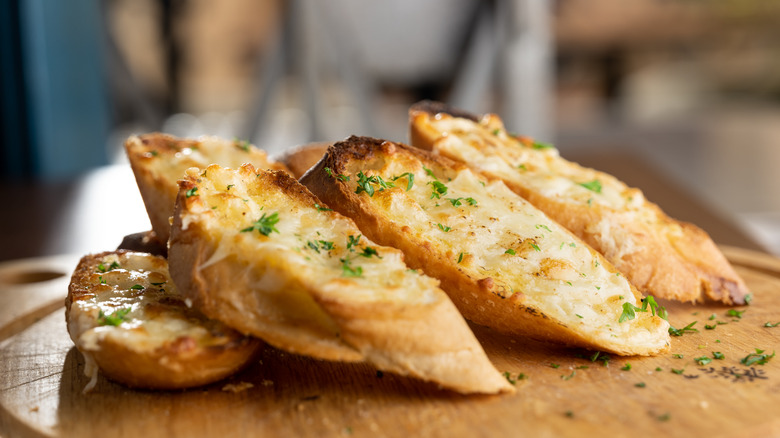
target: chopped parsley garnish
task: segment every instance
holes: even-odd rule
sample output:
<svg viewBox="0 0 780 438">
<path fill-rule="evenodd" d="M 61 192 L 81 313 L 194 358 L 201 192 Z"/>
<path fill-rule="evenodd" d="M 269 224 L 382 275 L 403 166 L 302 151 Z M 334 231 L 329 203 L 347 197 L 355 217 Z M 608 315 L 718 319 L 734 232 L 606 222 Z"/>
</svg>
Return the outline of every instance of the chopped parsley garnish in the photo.
<svg viewBox="0 0 780 438">
<path fill-rule="evenodd" d="M 505 254 L 514 255 L 516 254 L 516 252 L 515 250 L 510 248 L 505 251 Z"/>
<path fill-rule="evenodd" d="M 640 388 L 645 388 L 646 386 L 645 382 L 639 382 L 634 385 L 634 386 Z"/>
<path fill-rule="evenodd" d="M 567 381 L 573 378 L 576 374 L 576 370 L 574 370 L 568 375 L 561 375 L 561 379 Z"/>
<path fill-rule="evenodd" d="M 143 286 L 139 284 L 135 284 L 128 289 L 133 290 L 141 290 L 145 289 L 144 286 Z"/>
<path fill-rule="evenodd" d="M 240 140 L 236 138 L 235 140 L 234 138 L 234 143 L 236 147 L 246 152 L 249 152 L 250 148 L 250 143 L 246 140 Z"/>
<path fill-rule="evenodd" d="M 684 357 L 684 356 L 685 355 L 677 353 L 679 354 L 673 354 L 673 357 L 679 359 L 685 358 Z"/>
<path fill-rule="evenodd" d="M 712 324 L 714 325 L 706 325 L 703 327 L 707 330 L 714 330 L 717 326 L 717 324 Z"/>
<path fill-rule="evenodd" d="M 622 304 L 623 310 L 618 322 L 621 323 L 627 320 L 633 320 L 636 316 L 636 312 L 637 310 L 641 311 L 641 308 L 635 306 L 628 302 Z"/>
<path fill-rule="evenodd" d="M 401 178 L 406 177 L 408 182 L 406 190 L 407 191 L 411 190 L 414 184 L 414 174 L 410 172 L 407 172 L 400 175 L 396 176 L 392 178 L 392 181 L 395 181 Z"/>
<path fill-rule="evenodd" d="M 197 195 L 198 187 L 194 187 L 186 191 L 185 196 L 186 194 L 186 198 L 189 198 Z"/>
<path fill-rule="evenodd" d="M 525 164 L 521 164 L 516 167 L 521 170 L 526 171 L 528 170 Z"/>
<path fill-rule="evenodd" d="M 269 236 L 271 232 L 280 233 L 274 226 L 279 222 L 278 212 L 274 212 L 273 214 L 267 216 L 265 212 L 257 221 L 256 221 L 250 226 L 241 230 L 241 232 L 248 232 L 257 231 L 265 236 Z"/>
<path fill-rule="evenodd" d="M 681 375 L 684 373 L 684 368 L 682 369 L 676 369 L 672 368 L 671 371 L 672 372 L 676 374 Z"/>
<path fill-rule="evenodd" d="M 752 293 L 749 293 L 745 296 L 744 300 L 746 305 L 750 305 L 752 301 Z"/>
<path fill-rule="evenodd" d="M 719 360 L 723 360 L 725 357 L 725 355 L 721 352 L 713 352 L 713 358 Z"/>
<path fill-rule="evenodd" d="M 104 325 L 119 326 L 122 322 L 126 320 L 126 316 L 131 310 L 131 308 L 125 308 L 119 309 L 115 311 L 109 315 L 107 315 L 101 310 L 99 311 L 98 320 L 98 324 L 103 326 Z"/>
<path fill-rule="evenodd" d="M 458 257 L 457 262 L 459 265 L 462 261 L 464 256 L 464 254 L 465 253 L 461 252 Z"/>
<path fill-rule="evenodd" d="M 462 205 L 462 204 L 461 200 L 465 200 L 470 206 L 476 206 L 477 202 L 474 198 L 470 197 L 466 198 L 461 197 L 457 198 L 446 198 L 453 206 L 457 207 Z M 445 190 L 446 192 L 446 187 Z"/>
<path fill-rule="evenodd" d="M 780 326 L 780 322 L 775 323 L 767 322 L 764 325 L 764 327 L 770 328 L 777 327 L 779 324 Z"/>
<path fill-rule="evenodd" d="M 727 315 L 735 318 L 740 319 L 742 318 L 742 314 L 746 311 L 739 311 L 735 309 L 730 309 L 727 311 Z"/>
<path fill-rule="evenodd" d="M 342 181 L 349 181 L 350 177 L 346 175 L 341 174 L 337 175 L 334 175 L 332 171 L 329 167 L 325 167 L 324 170 L 330 177 L 334 177 L 339 180 Z"/>
<path fill-rule="evenodd" d="M 515 385 L 518 381 L 526 379 L 528 377 L 523 373 L 519 373 L 513 378 L 510 372 L 507 371 L 503 373 L 503 375 L 507 380 L 510 384 Z"/>
<path fill-rule="evenodd" d="M 712 358 L 706 356 L 702 356 L 700 357 L 694 358 L 694 362 L 695 361 L 700 365 L 706 365 L 712 362 Z"/>
<path fill-rule="evenodd" d="M 619 319 L 619 324 L 627 320 L 633 320 L 636 316 L 636 312 L 647 312 L 649 308 L 653 316 L 658 316 L 664 319 L 668 319 L 668 313 L 665 308 L 659 305 L 652 295 L 642 299 L 642 307 L 638 307 L 628 302 L 623 303 L 623 311 Z"/>
<path fill-rule="evenodd" d="M 535 243 L 531 242 L 530 244 L 533 249 L 538 252 L 541 252 L 541 250 L 539 246 Z"/>
<path fill-rule="evenodd" d="M 437 223 L 437 227 L 441 230 L 445 232 L 447 232 L 451 231 L 452 228 L 449 226 L 444 225 L 440 223 Z"/>
<path fill-rule="evenodd" d="M 498 136 L 500 134 L 501 130 L 498 128 L 497 128 L 493 130 L 492 133 L 494 136 Z"/>
<path fill-rule="evenodd" d="M 550 363 L 550 367 L 551 367 L 556 369 L 560 367 L 560 364 L 554 363 Z"/>
<path fill-rule="evenodd" d="M 97 268 L 98 272 L 103 273 L 116 269 L 120 268 L 120 266 L 118 262 L 117 261 L 113 261 L 109 266 L 105 266 L 102 262 L 98 264 Z"/>
<path fill-rule="evenodd" d="M 320 252 L 320 249 L 327 251 L 334 250 L 334 243 L 330 241 L 320 240 L 315 240 L 313 241 L 308 241 L 307 244 L 308 247 L 314 250 L 318 253 Z"/>
<path fill-rule="evenodd" d="M 440 199 L 442 195 L 446 194 L 448 190 L 448 187 L 439 181 L 437 180 L 427 183 L 432 185 L 433 188 L 430 200 L 434 198 Z"/>
<path fill-rule="evenodd" d="M 715 320 L 717 317 L 717 315 L 713 313 L 708 319 L 711 320 Z"/>
<path fill-rule="evenodd" d="M 163 285 L 167 282 L 152 282 L 150 283 L 154 286 L 158 286 L 158 287 Z"/>
<path fill-rule="evenodd" d="M 358 173 L 358 185 L 355 192 L 357 195 L 365 191 L 371 198 L 375 192 L 374 186 L 378 186 L 380 191 L 396 186 L 393 182 L 386 181 L 379 175 L 366 176 L 362 171 Z"/>
<path fill-rule="evenodd" d="M 533 142 L 531 146 L 534 149 L 540 150 L 543 149 L 553 149 L 554 147 L 552 144 L 540 142 Z"/>
<path fill-rule="evenodd" d="M 348 258 L 339 259 L 342 263 L 342 277 L 362 277 L 363 273 L 363 270 L 361 266 L 355 267 L 351 267 L 351 262 Z"/>
<path fill-rule="evenodd" d="M 432 170 L 424 166 L 423 167 L 423 168 L 427 175 L 428 175 L 433 178 L 433 179 L 438 180 L 438 179 L 435 175 Z"/>
<path fill-rule="evenodd" d="M 693 327 L 697 322 L 698 321 L 694 321 L 689 324 L 681 329 L 677 329 L 672 326 L 669 327 L 668 331 L 670 335 L 675 336 L 681 336 L 686 333 L 693 333 L 698 332 L 698 329 L 693 328 Z"/>
<path fill-rule="evenodd" d="M 601 193 L 602 189 L 602 185 L 600 181 L 596 179 L 597 180 L 588 181 L 590 182 L 579 183 L 579 185 L 587 189 L 596 193 Z"/>
<path fill-rule="evenodd" d="M 325 207 L 322 206 L 317 203 L 315 203 L 315 207 L 319 212 L 328 211 L 333 211 L 332 209 Z"/>
<path fill-rule="evenodd" d="M 375 256 L 381 259 L 376 249 L 371 247 L 365 247 L 361 253 L 358 255 L 368 258 Z"/>
<path fill-rule="evenodd" d="M 625 371 L 629 371 L 633 368 L 632 367 L 630 363 L 626 363 L 622 368 L 621 366 L 621 370 Z"/>
<path fill-rule="evenodd" d="M 354 235 L 348 235 L 347 248 L 347 249 L 351 249 L 353 246 L 357 246 L 362 236 L 363 235 L 352 236 Z"/>
<path fill-rule="evenodd" d="M 755 364 L 762 365 L 766 364 L 769 360 L 775 356 L 774 350 L 771 354 L 765 354 L 764 351 L 766 350 L 755 349 L 755 353 L 751 353 L 746 356 L 740 360 L 740 363 L 747 366 L 750 366 Z"/>
<path fill-rule="evenodd" d="M 552 230 L 547 226 L 543 224 L 536 224 L 535 227 L 537 229 L 543 229 L 549 232 L 552 232 Z"/>
</svg>

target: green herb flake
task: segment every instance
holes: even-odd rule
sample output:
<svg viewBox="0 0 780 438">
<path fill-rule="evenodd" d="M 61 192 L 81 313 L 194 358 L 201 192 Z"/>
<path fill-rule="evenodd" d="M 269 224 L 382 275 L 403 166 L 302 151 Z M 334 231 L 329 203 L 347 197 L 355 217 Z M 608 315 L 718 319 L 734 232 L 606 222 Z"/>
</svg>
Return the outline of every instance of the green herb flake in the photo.
<svg viewBox="0 0 780 438">
<path fill-rule="evenodd" d="M 670 335 L 675 336 L 682 336 L 686 333 L 694 333 L 699 331 L 693 327 L 697 322 L 698 321 L 694 321 L 683 328 L 681 329 L 677 329 L 671 326 L 669 327 L 668 331 Z"/>
<path fill-rule="evenodd" d="M 639 382 L 634 385 L 634 386 L 640 388 L 645 388 L 646 386 L 645 382 Z"/>
<path fill-rule="evenodd" d="M 131 310 L 131 308 L 125 308 L 119 309 L 108 315 L 107 315 L 101 310 L 99 311 L 98 320 L 98 324 L 102 326 L 108 325 L 113 326 L 119 326 L 122 322 L 126 320 L 126 316 Z"/>
<path fill-rule="evenodd" d="M 431 177 L 435 180 L 438 180 L 438 178 L 437 178 L 432 170 L 424 166 L 423 167 L 423 168 L 426 174 Z"/>
<path fill-rule="evenodd" d="M 587 189 L 596 193 L 601 193 L 602 189 L 602 185 L 600 181 L 596 179 L 597 180 L 588 181 L 590 182 L 579 183 L 579 185 Z"/>
<path fill-rule="evenodd" d="M 550 363 L 549 366 L 555 369 L 559 368 L 560 366 L 560 364 L 554 363 Z"/>
<path fill-rule="evenodd" d="M 672 368 L 671 371 L 671 372 L 675 374 L 682 375 L 684 372 L 684 368 L 682 369 L 676 369 Z"/>
<path fill-rule="evenodd" d="M 359 194 L 363 192 L 367 193 L 371 197 L 373 197 L 375 190 L 374 186 L 378 186 L 380 191 L 396 186 L 393 182 L 386 181 L 379 175 L 366 176 L 362 171 L 358 173 L 358 184 L 355 193 Z"/>
<path fill-rule="evenodd" d="M 721 352 L 712 352 L 713 358 L 717 360 L 721 360 L 725 359 L 725 355 Z"/>
<path fill-rule="evenodd" d="M 432 185 L 432 193 L 430 199 L 440 199 L 442 195 L 446 194 L 448 190 L 447 186 L 437 180 L 427 183 Z"/>
<path fill-rule="evenodd" d="M 554 149 L 554 147 L 552 144 L 540 142 L 533 142 L 531 146 L 532 148 L 537 150 L 548 149 Z"/>
<path fill-rule="evenodd" d="M 139 284 L 135 284 L 128 289 L 133 290 L 141 290 L 145 289 L 144 286 L 143 286 Z"/>
<path fill-rule="evenodd" d="M 332 209 L 325 207 L 324 207 L 317 203 L 315 203 L 315 208 L 316 208 L 318 212 L 333 211 Z"/>
<path fill-rule="evenodd" d="M 752 303 L 752 299 L 753 299 L 752 293 L 748 293 L 744 298 L 744 299 L 746 305 L 750 305 Z"/>
<path fill-rule="evenodd" d="M 358 255 L 368 258 L 375 256 L 380 259 L 382 258 L 378 253 L 376 249 L 372 247 L 365 247 L 361 253 Z"/>
<path fill-rule="evenodd" d="M 562 380 L 567 381 L 573 378 L 576 374 L 576 370 L 574 370 L 568 375 L 562 375 L 560 376 Z"/>
<path fill-rule="evenodd" d="M 459 265 L 462 261 L 465 253 L 461 252 L 458 257 L 457 262 Z"/>
<path fill-rule="evenodd" d="M 541 224 L 536 224 L 535 227 L 537 229 L 543 229 L 549 232 L 553 232 L 552 231 L 547 225 Z"/>
<path fill-rule="evenodd" d="M 676 353 L 678 354 L 673 354 L 673 357 L 677 359 L 681 359 L 685 357 L 684 356 L 683 354 Z"/>
<path fill-rule="evenodd" d="M 186 198 L 189 198 L 193 196 L 197 196 L 198 187 L 193 187 L 185 192 Z"/>
<path fill-rule="evenodd" d="M 451 231 L 452 228 L 448 226 L 441 224 L 442 223 L 437 223 L 437 227 L 441 230 L 445 232 L 447 232 Z"/>
<path fill-rule="evenodd" d="M 362 235 L 352 236 L 354 235 L 348 235 L 347 248 L 348 250 L 358 245 Z"/>
<path fill-rule="evenodd" d="M 500 134 L 501 130 L 498 128 L 497 128 L 493 130 L 492 133 L 494 136 L 498 136 Z"/>
<path fill-rule="evenodd" d="M 363 270 L 361 266 L 355 267 L 351 267 L 351 262 L 348 258 L 339 259 L 342 264 L 342 277 L 362 277 L 363 273 Z"/>
<path fill-rule="evenodd" d="M 250 150 L 250 143 L 246 140 L 242 140 L 235 138 L 234 139 L 234 144 L 237 148 L 242 150 L 245 152 L 249 152 Z"/>
<path fill-rule="evenodd" d="M 656 366 L 655 371 L 659 372 L 663 371 L 661 367 L 657 367 Z"/>
<path fill-rule="evenodd" d="M 770 328 L 777 327 L 779 324 L 780 326 L 780 322 L 775 323 L 767 322 L 764 325 L 764 327 Z"/>
<path fill-rule="evenodd" d="M 706 365 L 712 362 L 712 358 L 706 356 L 702 356 L 700 357 L 694 358 L 694 361 L 701 366 Z"/>
<path fill-rule="evenodd" d="M 629 371 L 633 368 L 632 367 L 630 363 L 626 363 L 622 368 L 621 366 L 621 370 L 625 371 Z"/>
<path fill-rule="evenodd" d="M 503 253 L 511 255 L 516 255 L 516 251 L 515 250 L 510 248 L 511 249 L 508 249 Z"/>
<path fill-rule="evenodd" d="M 528 170 L 525 164 L 520 164 L 516 167 L 521 170 L 526 171 Z"/>
<path fill-rule="evenodd" d="M 241 232 L 248 232 L 257 231 L 265 236 L 269 236 L 271 232 L 279 233 L 275 226 L 279 221 L 278 211 L 273 213 L 274 214 L 268 215 L 265 213 L 256 221 L 252 225 L 241 230 Z"/>
<path fill-rule="evenodd" d="M 541 250 L 539 246 L 535 243 L 531 242 L 530 244 L 533 249 L 538 252 L 541 252 Z"/>
<path fill-rule="evenodd" d="M 715 320 L 717 317 L 718 316 L 714 313 L 707 319 L 711 320 Z"/>
<path fill-rule="evenodd" d="M 746 366 L 750 366 L 755 364 L 760 365 L 766 364 L 769 360 L 775 356 L 774 350 L 771 354 L 766 354 L 764 350 L 759 349 L 755 349 L 755 353 L 751 353 L 746 356 L 740 360 L 740 363 Z"/>
<path fill-rule="evenodd" d="M 397 176 L 392 177 L 392 181 L 393 181 L 406 177 L 408 182 L 407 185 L 406 191 L 407 191 L 411 190 L 414 184 L 414 174 L 410 172 L 407 172 Z"/>
<path fill-rule="evenodd" d="M 727 315 L 735 318 L 740 319 L 742 318 L 742 314 L 746 311 L 739 311 L 735 309 L 730 309 L 727 311 Z"/>
</svg>

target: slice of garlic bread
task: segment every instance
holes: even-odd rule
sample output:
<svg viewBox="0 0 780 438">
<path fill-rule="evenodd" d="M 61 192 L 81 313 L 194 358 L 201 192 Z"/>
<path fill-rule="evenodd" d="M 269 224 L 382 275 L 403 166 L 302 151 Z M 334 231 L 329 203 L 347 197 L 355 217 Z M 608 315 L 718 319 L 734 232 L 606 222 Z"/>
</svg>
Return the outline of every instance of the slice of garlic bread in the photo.
<svg viewBox="0 0 780 438">
<path fill-rule="evenodd" d="M 364 234 L 380 244 L 392 245 L 402 250 L 409 265 L 437 278 L 466 318 L 504 332 L 625 355 L 649 355 L 664 351 L 669 347 L 668 322 L 650 312 L 634 312 L 642 306 L 640 293 L 598 253 L 497 180 L 488 181 L 464 165 L 400 144 L 363 137 L 353 137 L 331 147 L 324 158 L 300 180 L 321 199 L 355 221 Z"/>
<path fill-rule="evenodd" d="M 282 155 L 277 158 L 277 161 L 285 165 L 293 176 L 298 179 L 315 164 L 320 160 L 332 143 L 324 142 L 318 142 L 316 143 L 311 143 L 287 150 Z"/>
<path fill-rule="evenodd" d="M 422 102 L 410 108 L 410 134 L 412 145 L 461 162 L 490 178 L 503 180 L 508 187 L 519 194 L 602 253 L 642 291 L 662 298 L 694 302 L 708 300 L 721 301 L 727 304 L 744 304 L 749 292 L 746 285 L 708 235 L 697 226 L 671 219 L 656 205 L 646 200 L 639 189 L 631 188 L 611 175 L 580 166 L 561 157 L 554 147 L 508 133 L 498 115 L 492 114 L 476 117 L 435 102 Z"/>
<path fill-rule="evenodd" d="M 511 391 L 511 387 L 492 365 L 462 317 L 435 280 L 407 268 L 400 251 L 375 244 L 363 236 L 352 221 L 327 208 L 301 184 L 284 172 L 255 170 L 250 164 L 234 170 L 212 165 L 203 170 L 189 169 L 180 184 L 169 249 L 171 273 L 179 288 L 206 314 L 289 352 L 337 361 L 366 361 L 379 369 L 431 381 L 462 393 Z"/>
<path fill-rule="evenodd" d="M 281 164 L 270 160 L 265 152 L 245 141 L 235 140 L 225 140 L 215 137 L 203 137 L 196 139 L 181 138 L 159 133 L 152 133 L 139 136 L 130 136 L 125 143 L 125 148 L 153 229 L 159 240 L 163 243 L 168 241 L 170 229 L 170 222 L 178 189 L 177 181 L 183 177 L 185 170 L 191 167 L 204 168 L 210 164 L 219 164 L 226 167 L 237 167 L 244 163 L 252 163 L 255 167 L 265 169 L 288 170 Z"/>
<path fill-rule="evenodd" d="M 86 361 L 85 373 L 92 378 L 85 391 L 89 390 L 96 384 L 98 369 L 109 378 L 129 386 L 156 389 L 175 389 L 197 386 L 213 382 L 229 376 L 247 364 L 262 344 L 259 340 L 245 336 L 219 322 L 211 320 L 185 305 L 185 299 L 179 295 L 169 275 L 165 258 L 144 253 L 120 250 L 85 256 L 79 263 L 72 277 L 66 302 L 66 317 L 68 331 L 77 348 L 83 353 Z"/>
</svg>

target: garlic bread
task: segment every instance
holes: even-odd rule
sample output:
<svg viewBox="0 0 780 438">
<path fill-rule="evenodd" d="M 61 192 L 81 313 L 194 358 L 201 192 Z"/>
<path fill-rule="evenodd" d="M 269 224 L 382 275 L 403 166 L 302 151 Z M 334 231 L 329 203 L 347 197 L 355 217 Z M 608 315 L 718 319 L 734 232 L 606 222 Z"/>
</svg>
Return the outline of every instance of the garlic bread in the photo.
<svg viewBox="0 0 780 438">
<path fill-rule="evenodd" d="M 322 142 L 306 144 L 286 151 L 276 160 L 288 168 L 291 174 L 297 179 L 301 177 L 305 172 L 320 160 L 331 143 Z"/>
<path fill-rule="evenodd" d="M 410 136 L 412 145 L 466 164 L 491 179 L 498 179 L 603 254 L 643 292 L 662 298 L 694 302 L 710 300 L 731 304 L 744 304 L 749 292 L 746 285 L 705 231 L 693 225 L 669 218 L 656 204 L 647 201 L 639 189 L 629 187 L 611 175 L 564 160 L 553 146 L 509 133 L 497 115 L 489 114 L 479 117 L 433 102 L 421 102 L 410 109 Z"/>
<path fill-rule="evenodd" d="M 435 280 L 406 267 L 400 250 L 374 244 L 364 236 L 351 220 L 329 209 L 296 180 L 284 172 L 257 170 L 248 163 L 233 171 L 213 164 L 204 169 L 189 169 L 180 184 L 169 244 L 169 260 L 172 277 L 182 291 L 203 313 L 289 352 L 336 361 L 366 361 L 379 369 L 426 380 L 463 393 L 511 391 L 511 387 L 492 365 L 466 323 Z"/>
<path fill-rule="evenodd" d="M 204 385 L 229 376 L 247 364 L 262 344 L 259 340 L 245 336 L 219 322 L 209 319 L 186 305 L 169 276 L 167 263 L 164 258 L 144 253 L 120 250 L 85 256 L 81 260 L 72 277 L 66 302 L 66 317 L 68 331 L 77 348 L 83 353 L 86 361 L 85 372 L 91 379 L 84 391 L 91 390 L 97 380 L 98 369 L 109 378 L 132 387 L 156 389 L 175 389 Z"/>
<path fill-rule="evenodd" d="M 159 133 L 152 133 L 139 136 L 130 136 L 125 143 L 125 148 L 153 229 L 159 240 L 164 244 L 169 239 L 170 221 L 178 189 L 177 181 L 183 177 L 185 170 L 191 167 L 203 168 L 214 163 L 229 167 L 236 167 L 248 162 L 259 168 L 286 170 L 284 166 L 269 159 L 265 152 L 245 141 L 237 140 L 226 140 L 215 137 L 203 137 L 196 139 L 181 138 Z"/>
<path fill-rule="evenodd" d="M 461 164 L 405 145 L 364 137 L 352 137 L 330 147 L 324 158 L 300 180 L 318 197 L 338 211 L 354 220 L 366 236 L 381 244 L 395 246 L 403 251 L 408 265 L 438 279 L 464 316 L 471 321 L 508 333 L 625 355 L 652 355 L 669 348 L 668 322 L 655 315 L 657 306 L 643 304 L 639 292 L 597 252 L 497 180 L 490 181 Z"/>
</svg>

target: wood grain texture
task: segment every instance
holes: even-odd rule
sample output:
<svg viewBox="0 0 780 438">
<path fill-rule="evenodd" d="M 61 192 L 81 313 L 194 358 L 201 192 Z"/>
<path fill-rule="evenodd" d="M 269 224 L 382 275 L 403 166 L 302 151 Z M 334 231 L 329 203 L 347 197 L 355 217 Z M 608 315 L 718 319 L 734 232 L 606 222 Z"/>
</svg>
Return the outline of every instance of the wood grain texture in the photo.
<svg viewBox="0 0 780 438">
<path fill-rule="evenodd" d="M 67 335 L 61 308 L 42 318 L 27 319 L 28 324 L 0 340 L 0 436 L 17 437 L 60 436 L 169 437 L 295 436 L 312 437 L 335 436 L 508 436 L 563 437 L 607 435 L 617 437 L 642 436 L 700 436 L 715 437 L 780 436 L 780 358 L 773 358 L 764 365 L 745 366 L 739 361 L 757 348 L 772 352 L 780 349 L 780 327 L 764 327 L 765 322 L 780 323 L 780 260 L 746 250 L 723 248 L 751 289 L 755 298 L 751 306 L 694 305 L 665 302 L 673 326 L 680 328 L 694 321 L 698 332 L 672 338 L 672 352 L 653 358 L 611 358 L 605 367 L 603 360 L 590 361 L 593 353 L 498 335 L 482 327 L 472 327 L 496 367 L 514 378 L 521 372 L 527 377 L 517 381 L 517 394 L 506 396 L 461 396 L 415 380 L 377 372 L 365 364 L 343 364 L 315 360 L 266 348 L 256 363 L 232 378 L 203 388 L 180 392 L 133 391 L 101 377 L 95 390 L 87 395 L 81 392 L 87 381 L 83 374 L 84 362 Z M 701 366 L 693 359 L 719 351 L 726 357 Z M 50 294 L 65 296 L 65 289 L 55 280 L 49 280 Z M 7 309 L 9 288 L 1 286 L 0 309 Z M 7 314 L 0 313 L 0 331 L 9 323 Z M 743 313 L 738 317 L 727 314 L 732 308 Z"/>
</svg>

